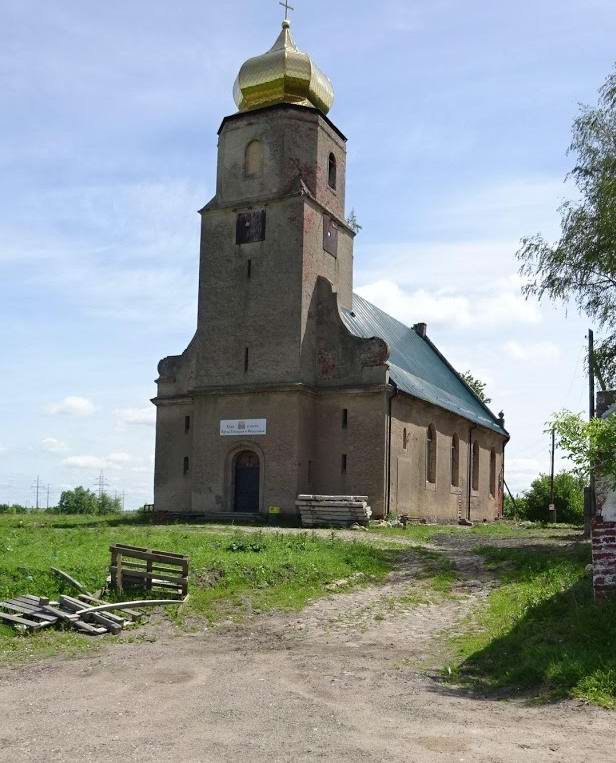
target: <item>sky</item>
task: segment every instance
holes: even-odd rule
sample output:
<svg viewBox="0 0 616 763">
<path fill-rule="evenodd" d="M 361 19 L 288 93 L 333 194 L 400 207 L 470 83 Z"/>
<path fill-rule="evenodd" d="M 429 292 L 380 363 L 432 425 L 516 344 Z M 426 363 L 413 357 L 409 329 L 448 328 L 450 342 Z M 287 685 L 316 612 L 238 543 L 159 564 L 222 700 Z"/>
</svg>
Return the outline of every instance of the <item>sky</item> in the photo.
<svg viewBox="0 0 616 763">
<path fill-rule="evenodd" d="M 283 13 L 276 0 L 85 2 L 81 0 L 1 0 L 0 21 L 0 502 L 35 503 L 38 476 L 40 505 L 55 504 L 61 490 L 80 484 L 94 488 L 102 472 L 109 493 L 124 496 L 126 509 L 152 502 L 155 371 L 160 357 L 182 352 L 195 330 L 200 209 L 214 194 L 217 130 L 223 117 L 235 112 L 231 89 L 241 62 L 268 49 L 277 37 Z M 487 383 L 494 412 L 504 410 L 511 437 L 506 459 L 506 480 L 513 491 L 523 490 L 549 463 L 549 440 L 543 429 L 552 412 L 563 407 L 582 412 L 587 405 L 584 350 L 588 321 L 572 308 L 522 298 L 515 254 L 521 237 L 540 232 L 553 241 L 559 234 L 558 206 L 576 190 L 564 181 L 573 159 L 567 155 L 571 124 L 582 103 L 596 103 L 598 88 L 613 67 L 616 6 L 612 0 L 518 0 L 510 4 L 483 0 L 349 1 L 295 0 L 291 23 L 298 46 L 309 52 L 334 83 L 336 102 L 329 116 L 348 137 L 347 202 L 363 227 L 355 243 L 355 287 L 358 292 L 406 323 L 427 322 L 429 335 L 460 372 L 469 369 Z"/>
</svg>

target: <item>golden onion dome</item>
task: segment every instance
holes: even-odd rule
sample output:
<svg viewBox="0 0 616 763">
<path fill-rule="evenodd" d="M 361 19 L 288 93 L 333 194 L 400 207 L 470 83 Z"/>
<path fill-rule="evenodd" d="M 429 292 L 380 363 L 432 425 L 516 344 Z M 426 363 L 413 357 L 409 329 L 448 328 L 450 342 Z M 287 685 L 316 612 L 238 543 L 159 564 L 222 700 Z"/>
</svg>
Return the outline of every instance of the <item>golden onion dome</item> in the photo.
<svg viewBox="0 0 616 763">
<path fill-rule="evenodd" d="M 250 59 L 242 65 L 234 86 L 234 99 L 240 111 L 247 111 L 279 103 L 288 103 L 315 107 L 324 114 L 328 113 L 334 103 L 334 91 L 331 81 L 316 65 L 308 55 L 297 48 L 290 30 L 290 21 L 284 20 L 282 26 L 282 31 L 271 49 L 264 54 Z"/>
</svg>

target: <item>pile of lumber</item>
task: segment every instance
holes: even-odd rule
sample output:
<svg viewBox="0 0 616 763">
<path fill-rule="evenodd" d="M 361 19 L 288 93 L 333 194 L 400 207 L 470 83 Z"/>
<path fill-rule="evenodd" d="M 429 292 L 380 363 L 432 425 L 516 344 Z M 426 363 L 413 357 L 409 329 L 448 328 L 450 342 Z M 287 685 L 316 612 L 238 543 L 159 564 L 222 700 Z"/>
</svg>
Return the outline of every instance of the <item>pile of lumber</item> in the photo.
<svg viewBox="0 0 616 763">
<path fill-rule="evenodd" d="M 366 496 L 335 496 L 313 495 L 299 495 L 296 501 L 301 517 L 303 527 L 346 527 L 356 524 L 366 526 L 369 522 L 372 512 Z"/>
<path fill-rule="evenodd" d="M 67 596 L 59 596 L 58 601 L 51 601 L 47 598 L 30 595 L 19 596 L 12 599 L 0 602 L 0 620 L 17 628 L 28 631 L 37 631 L 43 628 L 58 624 L 68 626 L 88 635 L 101 635 L 107 633 L 118 634 L 125 628 L 139 621 L 143 615 L 135 610 L 123 608 L 121 604 L 112 606 L 118 614 L 107 611 L 101 612 L 100 609 L 108 607 L 102 601 L 82 593 L 78 598 Z"/>
<path fill-rule="evenodd" d="M 110 545 L 111 557 L 110 574 L 108 581 L 116 591 L 121 592 L 127 589 L 134 588 L 143 590 L 164 592 L 168 596 L 186 597 L 188 590 L 188 574 L 189 560 L 187 556 L 158 550 L 119 544 Z"/>
</svg>

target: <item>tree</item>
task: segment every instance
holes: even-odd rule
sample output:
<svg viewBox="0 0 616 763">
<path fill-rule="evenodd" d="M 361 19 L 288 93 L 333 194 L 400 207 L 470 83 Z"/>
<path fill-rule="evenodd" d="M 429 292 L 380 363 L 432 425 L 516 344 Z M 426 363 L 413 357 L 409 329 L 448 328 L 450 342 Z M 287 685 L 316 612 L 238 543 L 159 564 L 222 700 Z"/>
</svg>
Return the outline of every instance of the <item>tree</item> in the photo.
<svg viewBox="0 0 616 763">
<path fill-rule="evenodd" d="M 57 509 L 58 513 L 71 514 L 97 514 L 99 509 L 97 496 L 90 490 L 80 486 L 72 490 L 63 491 L 60 498 Z"/>
<path fill-rule="evenodd" d="M 597 468 L 611 487 L 616 489 L 616 412 L 603 418 L 595 418 L 589 421 L 585 420 L 581 414 L 576 414 L 566 410 L 562 410 L 554 415 L 553 420 L 548 424 L 549 428 L 554 428 L 558 439 L 558 446 L 566 453 L 566 457 L 572 462 L 574 472 L 580 480 L 588 481 L 592 468 Z"/>
<path fill-rule="evenodd" d="M 486 394 L 486 383 L 473 376 L 474 375 L 468 370 L 460 374 L 462 379 L 473 391 L 485 405 L 489 405 L 492 401 Z"/>
<path fill-rule="evenodd" d="M 575 164 L 570 174 L 581 194 L 578 201 L 567 201 L 560 207 L 561 221 L 561 237 L 556 243 L 550 244 L 539 234 L 522 240 L 517 256 L 521 263 L 520 272 L 528 281 L 522 290 L 526 295 L 566 302 L 573 299 L 580 310 L 598 324 L 604 335 L 596 346 L 596 361 L 608 384 L 616 382 L 616 68 L 599 91 L 599 102 L 595 108 L 583 106 L 573 125 L 573 138 L 568 152 L 575 155 Z"/>
<path fill-rule="evenodd" d="M 584 504 L 584 480 L 574 473 L 564 471 L 555 475 L 554 484 L 554 502 L 556 509 L 557 522 L 578 523 L 583 520 Z M 546 474 L 540 474 L 531 484 L 530 488 L 524 494 L 524 518 L 531 521 L 548 521 L 548 507 L 550 503 L 550 476 Z"/>
<path fill-rule="evenodd" d="M 106 493 L 102 493 L 100 497 L 97 500 L 99 514 L 110 514 L 122 512 L 122 502 L 120 498 L 114 496 L 113 498 Z"/>
</svg>

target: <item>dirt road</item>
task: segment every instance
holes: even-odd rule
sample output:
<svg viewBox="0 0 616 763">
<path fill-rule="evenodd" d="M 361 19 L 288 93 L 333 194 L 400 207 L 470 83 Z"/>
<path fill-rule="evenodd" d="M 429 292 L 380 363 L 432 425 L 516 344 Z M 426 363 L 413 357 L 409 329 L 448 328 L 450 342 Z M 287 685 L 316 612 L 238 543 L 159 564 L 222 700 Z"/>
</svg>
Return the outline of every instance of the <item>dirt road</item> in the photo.
<svg viewBox="0 0 616 763">
<path fill-rule="evenodd" d="M 441 683 L 435 670 L 446 662 L 442 634 L 454 630 L 495 584 L 467 543 L 454 536 L 440 540 L 463 577 L 455 592 L 461 597 L 420 604 L 413 598 L 422 561 L 412 552 L 386 585 L 340 594 L 318 601 L 299 614 L 251 617 L 245 624 L 186 636 L 162 621 L 143 630 L 158 635 L 155 642 L 124 643 L 78 659 L 51 661 L 3 671 L 0 677 L 0 761 L 237 761 L 424 761 L 616 761 L 614 744 L 615 714 L 570 702 L 544 706 L 472 696 Z"/>
</svg>

